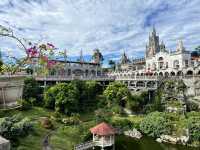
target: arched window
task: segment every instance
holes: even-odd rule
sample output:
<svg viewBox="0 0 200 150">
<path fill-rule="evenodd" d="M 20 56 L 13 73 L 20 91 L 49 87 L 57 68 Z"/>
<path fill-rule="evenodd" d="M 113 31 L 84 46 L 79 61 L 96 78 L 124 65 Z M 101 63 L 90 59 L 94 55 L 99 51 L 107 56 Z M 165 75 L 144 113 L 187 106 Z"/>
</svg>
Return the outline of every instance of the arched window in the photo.
<svg viewBox="0 0 200 150">
<path fill-rule="evenodd" d="M 163 57 L 159 57 L 158 61 L 159 63 L 159 68 L 162 69 L 163 68 L 164 60 L 163 62 Z"/>
<path fill-rule="evenodd" d="M 167 72 L 165 72 L 165 77 L 168 77 L 169 75 L 169 73 Z"/>
<path fill-rule="evenodd" d="M 175 72 L 172 71 L 170 74 L 171 76 L 175 76 Z"/>
<path fill-rule="evenodd" d="M 188 70 L 186 74 L 187 75 L 193 75 L 193 71 L 192 70 Z"/>
<path fill-rule="evenodd" d="M 179 68 L 179 61 L 177 60 L 175 60 L 173 64 L 174 68 L 177 68 L 175 69 Z"/>
</svg>

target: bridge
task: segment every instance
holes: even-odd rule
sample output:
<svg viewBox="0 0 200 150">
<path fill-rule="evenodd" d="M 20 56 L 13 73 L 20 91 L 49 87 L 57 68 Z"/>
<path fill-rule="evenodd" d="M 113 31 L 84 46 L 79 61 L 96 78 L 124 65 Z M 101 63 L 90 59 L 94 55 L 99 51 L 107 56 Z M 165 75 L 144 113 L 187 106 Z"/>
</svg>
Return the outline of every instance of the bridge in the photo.
<svg viewBox="0 0 200 150">
<path fill-rule="evenodd" d="M 115 81 L 119 81 L 125 84 L 129 89 L 133 91 L 148 90 L 156 90 L 158 88 L 158 84 L 160 79 L 158 76 L 136 76 L 132 77 L 117 77 L 116 76 Z"/>
<path fill-rule="evenodd" d="M 90 148 L 92 148 L 97 145 L 92 141 L 90 141 L 83 143 L 79 144 L 74 147 L 74 150 L 86 150 Z"/>
<path fill-rule="evenodd" d="M 152 90 L 156 90 L 164 79 L 183 80 L 186 85 L 187 85 L 188 89 L 188 94 L 198 96 L 196 95 L 200 95 L 200 75 L 180 76 L 171 76 L 167 77 L 159 76 L 125 76 L 127 77 L 111 76 L 104 75 L 98 76 L 39 76 L 23 74 L 18 74 L 14 75 L 0 75 L 0 82 L 6 81 L 8 82 L 13 80 L 11 79 L 22 79 L 26 77 L 33 77 L 43 86 L 50 85 L 61 82 L 66 82 L 74 80 L 77 80 L 90 81 L 90 80 L 99 82 L 103 85 L 108 85 L 110 82 L 117 81 L 121 82 L 127 85 L 128 88 L 132 91 Z"/>
</svg>

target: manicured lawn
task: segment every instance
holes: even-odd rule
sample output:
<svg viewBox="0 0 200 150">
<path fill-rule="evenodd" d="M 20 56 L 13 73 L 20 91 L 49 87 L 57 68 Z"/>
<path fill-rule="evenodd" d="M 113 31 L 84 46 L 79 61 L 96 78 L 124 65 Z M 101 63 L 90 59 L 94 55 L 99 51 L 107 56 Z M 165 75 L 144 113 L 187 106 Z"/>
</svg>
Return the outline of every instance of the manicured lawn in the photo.
<svg viewBox="0 0 200 150">
<path fill-rule="evenodd" d="M 94 120 L 93 122 L 94 114 L 92 113 L 81 114 L 81 121 L 82 121 L 81 125 L 73 126 L 66 126 L 60 122 L 55 121 L 52 121 L 55 128 L 57 128 L 53 133 L 50 139 L 50 142 L 54 149 L 59 150 L 66 150 L 73 149 L 74 145 L 81 143 L 84 139 L 85 135 L 89 135 L 89 128 L 93 127 L 95 124 Z M 34 131 L 29 134 L 28 136 L 20 138 L 18 142 L 19 146 L 13 149 L 20 150 L 41 150 L 42 148 L 42 142 L 45 136 L 52 130 L 43 128 L 40 123 L 40 117 L 50 117 L 53 113 L 54 112 L 47 109 L 39 107 L 34 107 L 29 110 L 23 111 L 17 110 L 13 110 L 5 111 L 0 113 L 0 117 L 7 117 L 15 115 L 20 115 L 23 119 L 23 117 L 27 117 L 30 118 L 33 123 L 34 127 Z"/>
</svg>

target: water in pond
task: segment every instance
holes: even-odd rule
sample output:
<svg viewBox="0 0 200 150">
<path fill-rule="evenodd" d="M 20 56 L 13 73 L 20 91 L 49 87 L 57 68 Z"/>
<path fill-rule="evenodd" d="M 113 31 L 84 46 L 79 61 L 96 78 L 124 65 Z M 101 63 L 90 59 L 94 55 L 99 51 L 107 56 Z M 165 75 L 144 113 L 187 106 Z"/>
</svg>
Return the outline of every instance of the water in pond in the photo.
<svg viewBox="0 0 200 150">
<path fill-rule="evenodd" d="M 200 150 L 200 148 L 194 148 L 178 145 L 167 144 L 159 143 L 155 141 L 151 138 L 147 137 L 143 137 L 143 138 L 139 140 L 135 140 L 135 139 L 124 136 L 119 136 L 116 138 L 116 142 L 115 149 L 118 150 Z"/>
<path fill-rule="evenodd" d="M 115 150 L 200 150 L 200 148 L 187 147 L 185 146 L 169 144 L 159 143 L 152 139 L 153 138 L 147 137 L 143 137 L 142 139 L 138 140 L 129 137 L 122 135 L 124 136 L 117 136 L 115 143 Z M 106 148 L 105 150 L 112 150 L 111 146 L 110 148 Z M 98 147 L 96 147 L 95 150 L 100 150 L 100 148 Z"/>
</svg>

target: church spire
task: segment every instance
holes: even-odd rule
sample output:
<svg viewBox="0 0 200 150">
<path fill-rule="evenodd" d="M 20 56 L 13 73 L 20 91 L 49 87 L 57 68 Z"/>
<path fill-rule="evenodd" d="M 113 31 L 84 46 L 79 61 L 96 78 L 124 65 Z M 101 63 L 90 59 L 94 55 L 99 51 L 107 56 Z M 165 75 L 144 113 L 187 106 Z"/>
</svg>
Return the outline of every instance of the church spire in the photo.
<svg viewBox="0 0 200 150">
<path fill-rule="evenodd" d="M 130 62 L 130 61 L 127 56 L 125 52 L 126 51 L 124 51 L 121 58 L 121 64 L 125 64 Z"/>
<path fill-rule="evenodd" d="M 156 30 L 154 24 L 153 26 L 152 35 L 156 35 Z"/>
<path fill-rule="evenodd" d="M 83 57 L 83 53 L 81 49 L 80 54 L 80 59 L 79 57 L 80 61 L 80 62 L 84 62 Z"/>
<path fill-rule="evenodd" d="M 178 40 L 177 48 L 176 51 L 180 51 L 181 52 L 185 51 L 185 46 L 184 48 L 183 41 L 182 40 Z"/>
</svg>

